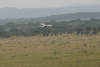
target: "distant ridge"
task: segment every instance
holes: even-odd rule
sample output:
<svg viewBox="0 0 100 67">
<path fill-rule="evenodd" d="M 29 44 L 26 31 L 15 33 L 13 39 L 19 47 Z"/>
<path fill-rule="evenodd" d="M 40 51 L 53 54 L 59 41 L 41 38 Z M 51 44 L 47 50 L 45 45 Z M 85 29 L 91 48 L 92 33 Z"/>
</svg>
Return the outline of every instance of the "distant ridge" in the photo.
<svg viewBox="0 0 100 67">
<path fill-rule="evenodd" d="M 69 7 L 65 7 L 51 8 L 24 8 L 20 9 L 12 7 L 0 8 L 0 19 L 12 19 L 27 18 L 33 18 L 44 17 L 54 15 L 63 14 L 67 13 L 67 14 L 71 13 L 82 12 L 100 12 L 100 5 L 93 5 L 89 6 L 79 6 Z"/>
<path fill-rule="evenodd" d="M 62 14 L 49 16 L 36 18 L 28 18 L 14 19 L 8 19 L 2 20 L 1 18 L 0 23 L 0 24 L 4 24 L 10 22 L 19 23 L 23 23 L 36 22 L 48 22 L 49 20 L 49 22 L 53 20 L 58 21 L 65 21 L 77 19 L 89 19 L 95 17 L 96 18 L 100 18 L 100 12 L 79 12 L 75 13 L 71 13 L 67 14 L 66 12 L 66 14 Z"/>
</svg>

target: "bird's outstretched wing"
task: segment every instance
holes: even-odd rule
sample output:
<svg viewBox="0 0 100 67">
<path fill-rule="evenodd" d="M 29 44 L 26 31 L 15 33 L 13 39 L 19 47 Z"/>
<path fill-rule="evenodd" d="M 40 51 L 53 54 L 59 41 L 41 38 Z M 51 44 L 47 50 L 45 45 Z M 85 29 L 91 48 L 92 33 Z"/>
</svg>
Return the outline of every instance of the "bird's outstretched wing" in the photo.
<svg viewBox="0 0 100 67">
<path fill-rule="evenodd" d="M 49 27 L 47 26 L 51 27 L 53 25 L 46 25 L 43 23 L 39 23 L 43 26 L 40 27 Z"/>
<path fill-rule="evenodd" d="M 51 25 L 46 25 L 49 26 L 53 26 Z"/>
</svg>

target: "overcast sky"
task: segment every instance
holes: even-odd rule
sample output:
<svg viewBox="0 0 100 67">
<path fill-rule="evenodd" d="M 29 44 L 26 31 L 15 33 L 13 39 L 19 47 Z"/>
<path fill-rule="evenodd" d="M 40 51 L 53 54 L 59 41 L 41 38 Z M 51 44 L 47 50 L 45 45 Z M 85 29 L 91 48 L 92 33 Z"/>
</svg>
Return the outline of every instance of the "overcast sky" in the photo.
<svg viewBox="0 0 100 67">
<path fill-rule="evenodd" d="M 23 8 L 46 8 L 57 7 L 61 7 L 65 6 L 63 7 L 68 6 L 72 6 L 76 5 L 74 6 L 83 5 L 87 5 L 100 4 L 100 1 L 98 0 L 0 0 L 0 8 L 9 7 Z"/>
</svg>

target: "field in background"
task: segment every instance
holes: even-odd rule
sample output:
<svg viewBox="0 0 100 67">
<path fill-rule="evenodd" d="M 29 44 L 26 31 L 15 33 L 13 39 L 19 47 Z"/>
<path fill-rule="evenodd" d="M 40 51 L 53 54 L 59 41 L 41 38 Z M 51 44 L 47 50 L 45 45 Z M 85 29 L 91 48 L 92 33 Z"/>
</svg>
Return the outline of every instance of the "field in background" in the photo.
<svg viewBox="0 0 100 67">
<path fill-rule="evenodd" d="M 57 36 L 53 35 L 48 36 L 44 36 L 40 35 L 31 37 L 22 37 L 24 36 L 17 37 L 5 38 L 0 39 L 0 67 L 100 67 L 100 34 L 94 35 L 78 35 L 78 36 L 74 34 L 61 34 L 63 35 L 58 34 Z"/>
</svg>

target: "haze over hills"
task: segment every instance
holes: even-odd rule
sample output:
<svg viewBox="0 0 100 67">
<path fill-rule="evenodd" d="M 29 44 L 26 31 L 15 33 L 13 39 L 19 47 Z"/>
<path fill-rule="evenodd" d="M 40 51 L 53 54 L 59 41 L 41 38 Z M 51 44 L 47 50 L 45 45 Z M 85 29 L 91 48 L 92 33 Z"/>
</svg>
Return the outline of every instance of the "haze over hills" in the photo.
<svg viewBox="0 0 100 67">
<path fill-rule="evenodd" d="M 100 12 L 100 5 L 92 5 L 90 6 L 80 6 L 66 7 L 51 8 L 22 8 L 20 9 L 12 7 L 0 8 L 0 19 L 12 19 L 27 18 L 33 18 L 44 17 L 54 15 L 63 14 L 68 13 L 66 14 L 70 13 L 83 12 Z"/>
</svg>

